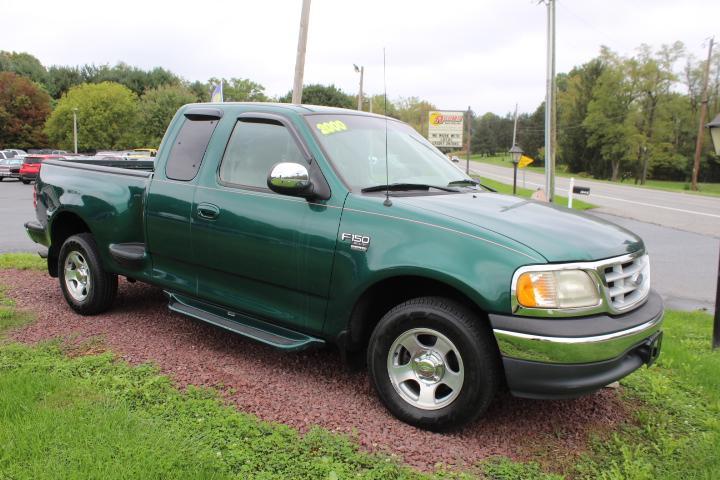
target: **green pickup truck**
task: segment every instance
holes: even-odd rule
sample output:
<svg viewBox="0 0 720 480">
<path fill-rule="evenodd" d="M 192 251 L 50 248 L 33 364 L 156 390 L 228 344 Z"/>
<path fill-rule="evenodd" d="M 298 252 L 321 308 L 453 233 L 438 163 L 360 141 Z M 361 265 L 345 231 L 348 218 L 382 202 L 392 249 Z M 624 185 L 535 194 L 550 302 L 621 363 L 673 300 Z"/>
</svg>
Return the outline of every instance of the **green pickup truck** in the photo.
<svg viewBox="0 0 720 480">
<path fill-rule="evenodd" d="M 112 306 L 120 276 L 158 286 L 167 292 L 170 309 L 287 351 L 334 345 L 346 361 L 366 360 L 371 381 L 386 408 L 405 422 L 427 429 L 446 430 L 472 421 L 484 412 L 500 388 L 527 398 L 568 398 L 590 393 L 654 361 L 660 351 L 663 302 L 650 288 L 649 259 L 641 239 L 620 227 L 568 209 L 493 192 L 465 174 L 409 126 L 394 119 L 343 109 L 283 104 L 227 103 L 186 105 L 179 110 L 166 132 L 152 172 L 52 160 L 44 163 L 35 187 L 36 219 L 24 225 L 32 240 L 47 247 L 48 273 L 57 278 L 67 303 L 81 315 L 99 314 Z"/>
</svg>

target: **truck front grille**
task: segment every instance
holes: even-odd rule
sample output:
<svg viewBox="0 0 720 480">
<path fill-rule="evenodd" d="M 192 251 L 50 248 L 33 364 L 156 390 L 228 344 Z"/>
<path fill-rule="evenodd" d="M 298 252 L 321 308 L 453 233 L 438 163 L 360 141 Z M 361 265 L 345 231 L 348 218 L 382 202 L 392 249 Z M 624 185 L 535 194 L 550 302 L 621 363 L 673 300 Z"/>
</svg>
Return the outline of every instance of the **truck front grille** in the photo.
<svg viewBox="0 0 720 480">
<path fill-rule="evenodd" d="M 637 257 L 622 260 L 604 265 L 601 271 L 604 273 L 607 296 L 613 310 L 620 312 L 630 309 L 646 299 L 650 289 L 650 266 L 648 254 L 643 254 Z"/>
</svg>

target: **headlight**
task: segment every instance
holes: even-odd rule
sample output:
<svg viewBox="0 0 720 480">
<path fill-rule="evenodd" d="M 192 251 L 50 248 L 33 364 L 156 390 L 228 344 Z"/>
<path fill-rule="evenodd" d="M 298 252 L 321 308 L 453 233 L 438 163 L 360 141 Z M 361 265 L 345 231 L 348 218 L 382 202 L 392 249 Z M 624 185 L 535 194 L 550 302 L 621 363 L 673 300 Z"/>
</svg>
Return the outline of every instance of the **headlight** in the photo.
<svg viewBox="0 0 720 480">
<path fill-rule="evenodd" d="M 550 309 L 563 308 L 576 308 L 596 306 L 602 301 L 596 285 L 588 274 L 582 270 L 558 270 L 556 271 L 549 271 L 527 272 L 520 275 L 517 280 L 516 289 L 517 304 L 529 308 L 546 308 Z"/>
</svg>

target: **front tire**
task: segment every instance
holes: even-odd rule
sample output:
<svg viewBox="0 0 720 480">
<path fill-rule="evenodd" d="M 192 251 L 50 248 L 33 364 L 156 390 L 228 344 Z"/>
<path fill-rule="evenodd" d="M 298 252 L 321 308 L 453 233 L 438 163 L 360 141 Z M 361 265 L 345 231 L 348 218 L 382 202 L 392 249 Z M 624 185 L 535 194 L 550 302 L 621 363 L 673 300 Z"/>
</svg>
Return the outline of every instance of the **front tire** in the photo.
<svg viewBox="0 0 720 480">
<path fill-rule="evenodd" d="M 22 183 L 26 185 L 30 183 L 30 180 L 22 179 L 21 178 Z"/>
<path fill-rule="evenodd" d="M 391 310 L 380 320 L 371 337 L 368 352 L 368 364 L 372 382 L 382 402 L 400 420 L 420 428 L 437 431 L 454 429 L 477 419 L 489 406 L 499 387 L 502 372 L 499 353 L 491 333 L 480 318 L 465 306 L 449 299 L 440 297 L 421 297 L 402 303 Z"/>
<path fill-rule="evenodd" d="M 91 234 L 83 233 L 68 238 L 63 244 L 60 251 L 58 268 L 60 285 L 64 296 L 68 304 L 78 313 L 84 315 L 93 315 L 104 312 L 112 306 L 116 296 L 118 285 L 117 276 L 103 270 L 97 246 Z"/>
</svg>

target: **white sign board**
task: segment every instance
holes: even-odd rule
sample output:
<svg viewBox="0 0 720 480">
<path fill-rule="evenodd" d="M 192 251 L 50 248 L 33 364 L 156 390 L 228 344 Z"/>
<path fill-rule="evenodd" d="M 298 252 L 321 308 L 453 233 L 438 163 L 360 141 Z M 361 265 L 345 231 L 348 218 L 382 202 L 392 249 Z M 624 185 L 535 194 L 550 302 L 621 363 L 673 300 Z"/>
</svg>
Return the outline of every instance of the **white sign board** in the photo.
<svg viewBox="0 0 720 480">
<path fill-rule="evenodd" d="M 434 146 L 439 147 L 462 148 L 463 144 L 464 120 L 465 112 L 459 111 L 429 111 L 429 118 L 428 139 Z"/>
</svg>

